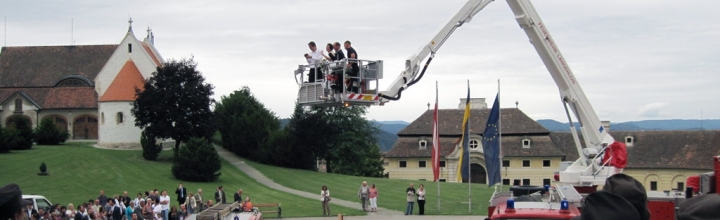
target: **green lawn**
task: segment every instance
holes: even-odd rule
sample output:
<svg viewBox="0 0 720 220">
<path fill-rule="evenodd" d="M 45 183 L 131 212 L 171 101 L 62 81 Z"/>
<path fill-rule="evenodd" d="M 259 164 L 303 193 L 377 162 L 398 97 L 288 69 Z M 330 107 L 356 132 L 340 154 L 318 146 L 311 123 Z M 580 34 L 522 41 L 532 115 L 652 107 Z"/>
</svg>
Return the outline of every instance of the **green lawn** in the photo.
<svg viewBox="0 0 720 220">
<path fill-rule="evenodd" d="M 246 162 L 257 169 L 269 178 L 282 185 L 298 190 L 319 194 L 322 185 L 327 185 L 332 197 L 352 201 L 358 201 L 357 194 L 362 181 L 366 181 L 370 184 L 375 184 L 378 189 L 378 206 L 380 207 L 404 212 L 406 207 L 406 198 L 405 191 L 410 183 L 414 183 L 417 190 L 419 184 L 424 184 L 426 188 L 426 214 L 433 215 L 487 215 L 487 207 L 494 188 L 489 188 L 483 184 L 472 184 L 472 212 L 468 213 L 468 184 L 450 183 L 440 183 L 440 200 L 441 208 L 438 212 L 437 183 L 429 181 L 406 180 L 379 178 L 370 178 L 350 176 L 276 167 L 245 160 Z M 415 214 L 418 210 L 416 203 Z"/>
<path fill-rule="evenodd" d="M 60 146 L 34 146 L 32 150 L 14 151 L 8 154 L 0 154 L 0 184 L 17 183 L 25 194 L 43 195 L 52 202 L 66 205 L 70 203 L 78 204 L 98 196 L 100 190 L 105 190 L 106 195 L 121 194 L 126 189 L 133 199 L 138 192 L 154 189 L 168 190 L 174 205 L 176 205 L 174 190 L 178 185 L 178 181 L 171 175 L 171 163 L 172 151 L 163 151 L 158 161 L 147 161 L 142 158 L 140 151 L 96 149 L 88 145 L 93 143 L 70 143 Z M 260 184 L 227 162 L 223 159 L 222 175 L 216 182 L 208 183 L 184 182 L 185 186 L 192 192 L 196 192 L 198 188 L 202 188 L 205 200 L 212 199 L 217 185 L 224 185 L 227 198 L 231 202 L 233 193 L 241 187 L 244 191 L 243 197 L 250 196 L 254 203 L 281 203 L 283 210 L 283 217 L 299 217 L 322 216 L 320 202 L 316 199 L 310 199 L 274 190 Z M 334 214 L 357 215 L 364 215 L 364 212 L 340 206 L 330 206 Z M 40 176 L 36 175 L 42 162 L 47 164 L 49 176 Z"/>
</svg>

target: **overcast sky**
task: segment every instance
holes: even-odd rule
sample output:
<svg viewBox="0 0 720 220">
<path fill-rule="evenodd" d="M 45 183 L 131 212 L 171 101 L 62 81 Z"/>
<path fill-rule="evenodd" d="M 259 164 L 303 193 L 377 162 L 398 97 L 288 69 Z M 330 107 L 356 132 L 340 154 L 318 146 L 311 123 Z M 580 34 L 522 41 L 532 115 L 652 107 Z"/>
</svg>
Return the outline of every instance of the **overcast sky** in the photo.
<svg viewBox="0 0 720 220">
<path fill-rule="evenodd" d="M 292 71 L 305 62 L 302 54 L 308 52 L 307 43 L 312 40 L 322 45 L 328 42 L 351 40 L 361 59 L 385 60 L 385 79 L 380 82 L 380 89 L 387 88 L 404 67 L 404 60 L 428 42 L 447 21 L 465 4 L 464 0 L 421 1 L 415 0 L 369 1 L 289 1 L 184 1 L 103 1 L 81 0 L 72 1 L 4 0 L 0 2 L 0 16 L 7 18 L 3 45 L 14 46 L 63 45 L 118 44 L 127 31 L 129 15 L 134 20 L 133 31 L 142 41 L 149 26 L 156 36 L 155 45 L 165 59 L 178 59 L 194 56 L 208 82 L 214 84 L 216 100 L 244 86 L 249 86 L 256 97 L 281 118 L 288 118 L 292 112 L 298 89 Z M 720 23 L 716 22 L 720 1 L 620 0 L 588 1 L 555 0 L 534 2 L 535 7 L 551 33 L 601 120 L 616 122 L 655 119 L 680 119 L 720 119 L 720 87 Z M 486 97 L 490 106 L 497 91 L 497 79 L 501 80 L 501 107 L 513 108 L 517 100 L 520 109 L 534 119 L 551 119 L 566 121 L 557 87 L 517 23 L 505 1 L 499 0 L 490 4 L 469 23 L 458 29 L 438 52 L 422 81 L 405 91 L 401 100 L 370 108 L 368 118 L 382 121 L 393 120 L 412 121 L 427 109 L 427 103 L 434 103 L 435 80 L 440 84 L 440 108 L 457 108 L 461 97 L 466 97 L 466 80 L 470 81 L 471 97 Z"/>
</svg>

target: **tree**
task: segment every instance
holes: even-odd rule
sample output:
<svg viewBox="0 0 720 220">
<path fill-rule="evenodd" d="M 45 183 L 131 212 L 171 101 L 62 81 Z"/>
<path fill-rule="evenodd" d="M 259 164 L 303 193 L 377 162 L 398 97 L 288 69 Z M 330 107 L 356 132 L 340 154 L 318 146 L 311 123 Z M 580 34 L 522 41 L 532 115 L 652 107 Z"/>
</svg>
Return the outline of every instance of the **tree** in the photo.
<svg viewBox="0 0 720 220">
<path fill-rule="evenodd" d="M 140 142 L 142 147 L 143 153 L 142 155 L 144 159 L 153 161 L 157 159 L 162 150 L 162 146 L 156 143 L 156 138 L 149 133 L 145 131 L 143 131 L 141 135 L 141 139 Z"/>
<path fill-rule="evenodd" d="M 66 141 L 69 135 L 68 131 L 61 131 L 53 122 L 51 118 L 47 118 L 42 120 L 39 126 L 34 131 L 33 135 L 38 145 L 57 145 Z"/>
<path fill-rule="evenodd" d="M 14 150 L 24 150 L 31 149 L 33 144 L 33 133 L 29 119 L 25 117 L 17 117 L 12 120 L 14 124 L 14 129 L 10 129 L 13 134 L 12 140 L 10 142 L 10 148 Z"/>
<path fill-rule="evenodd" d="M 248 87 L 243 87 L 240 91 L 235 91 L 228 96 L 222 96 L 221 101 L 215 106 L 216 124 L 218 129 L 221 134 L 222 146 L 232 152 L 242 157 L 258 161 L 267 161 L 269 156 L 267 146 L 268 139 L 271 134 L 279 130 L 280 123 L 278 118 L 253 96 Z"/>
<path fill-rule="evenodd" d="M 144 85 L 144 90 L 136 88 L 137 97 L 133 104 L 132 113 L 135 117 L 135 125 L 143 129 L 156 138 L 171 138 L 175 140 L 174 154 L 176 158 L 181 143 L 186 141 L 193 137 L 212 137 L 214 117 L 210 107 L 214 102 L 212 85 L 204 82 L 204 77 L 196 69 L 197 63 L 191 58 L 179 60 L 170 60 L 156 70 Z"/>
<path fill-rule="evenodd" d="M 0 153 L 7 153 L 11 150 L 12 145 L 11 141 L 14 141 L 14 136 L 12 132 L 4 128 L 0 127 Z"/>
<path fill-rule="evenodd" d="M 383 170 L 380 149 L 374 136 L 378 128 L 362 117 L 366 112 L 366 107 L 359 106 L 345 107 L 315 107 L 304 111 L 297 105 L 288 127 L 289 131 L 295 139 L 294 147 L 298 149 L 313 152 L 312 158 L 325 158 L 328 172 L 359 176 L 381 177 Z M 301 155 L 304 160 L 308 155 L 295 153 L 292 157 L 299 160 Z"/>
<path fill-rule="evenodd" d="M 173 163 L 172 170 L 173 176 L 178 179 L 186 181 L 211 182 L 217 180 L 221 174 L 220 171 L 222 165 L 218 153 L 208 140 L 204 138 L 192 138 L 184 144 L 179 151 L 179 152 Z"/>
</svg>

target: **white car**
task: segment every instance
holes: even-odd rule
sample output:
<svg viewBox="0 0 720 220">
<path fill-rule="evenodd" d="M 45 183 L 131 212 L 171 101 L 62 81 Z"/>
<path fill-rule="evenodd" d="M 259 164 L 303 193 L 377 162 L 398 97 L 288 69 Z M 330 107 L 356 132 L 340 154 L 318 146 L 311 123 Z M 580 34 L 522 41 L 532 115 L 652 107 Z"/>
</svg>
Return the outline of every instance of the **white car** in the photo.
<svg viewBox="0 0 720 220">
<path fill-rule="evenodd" d="M 37 195 L 22 195 L 22 199 L 28 201 L 32 202 L 33 206 L 35 210 L 43 209 L 48 210 L 51 208 L 52 204 L 48 199 L 43 196 Z"/>
</svg>

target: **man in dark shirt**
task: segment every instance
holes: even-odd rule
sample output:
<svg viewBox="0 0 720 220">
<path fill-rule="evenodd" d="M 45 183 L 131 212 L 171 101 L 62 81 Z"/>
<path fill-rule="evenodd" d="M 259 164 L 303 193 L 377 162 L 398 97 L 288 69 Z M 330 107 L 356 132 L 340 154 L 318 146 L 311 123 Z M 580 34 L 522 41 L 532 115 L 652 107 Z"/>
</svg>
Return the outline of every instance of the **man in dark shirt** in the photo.
<svg viewBox="0 0 720 220">
<path fill-rule="evenodd" d="M 234 201 L 237 202 L 241 203 L 243 202 L 242 197 L 243 190 L 241 189 L 240 189 L 235 193 L 234 194 Z"/>
<path fill-rule="evenodd" d="M 358 58 L 357 52 L 355 50 L 351 45 L 351 43 L 349 40 L 344 42 L 344 46 L 347 52 L 347 56 L 350 61 L 348 63 L 348 68 L 351 68 L 351 72 L 348 74 L 352 77 L 358 77 L 359 70 L 359 66 L 357 61 L 351 61 Z M 355 92 L 353 93 L 358 93 L 359 89 L 359 80 L 358 78 L 354 78 L 349 80 L 348 91 Z"/>
<path fill-rule="evenodd" d="M 344 84 L 342 71 L 338 70 L 335 70 L 331 73 L 335 76 L 335 81 L 334 85 L 331 85 L 331 89 L 332 87 L 337 93 L 342 92 L 343 84 L 343 82 Z M 333 45 L 335 51 L 334 61 L 338 61 L 342 60 L 346 58 L 342 50 L 341 45 L 339 42 L 335 42 Z"/>
<path fill-rule="evenodd" d="M 105 195 L 104 189 L 100 191 L 100 196 L 98 198 L 99 201 L 101 206 L 105 206 L 108 201 L 108 197 L 106 196 Z"/>
<path fill-rule="evenodd" d="M 110 206 L 110 210 L 112 211 L 108 211 L 108 216 L 112 217 L 108 220 L 121 220 L 122 218 L 122 214 L 121 210 L 119 206 L 115 206 L 115 202 L 114 199 L 110 199 L 109 201 L 108 199 L 108 205 Z"/>
<path fill-rule="evenodd" d="M 175 193 L 178 195 L 177 200 L 179 203 L 180 204 L 184 204 L 186 200 L 187 196 L 187 192 L 185 187 L 184 189 L 183 183 L 179 183 L 179 187 L 177 188 Z"/>
<path fill-rule="evenodd" d="M 223 191 L 223 186 L 219 186 L 215 194 L 216 202 L 218 204 L 222 204 L 226 203 L 226 199 L 224 189 Z"/>
</svg>

